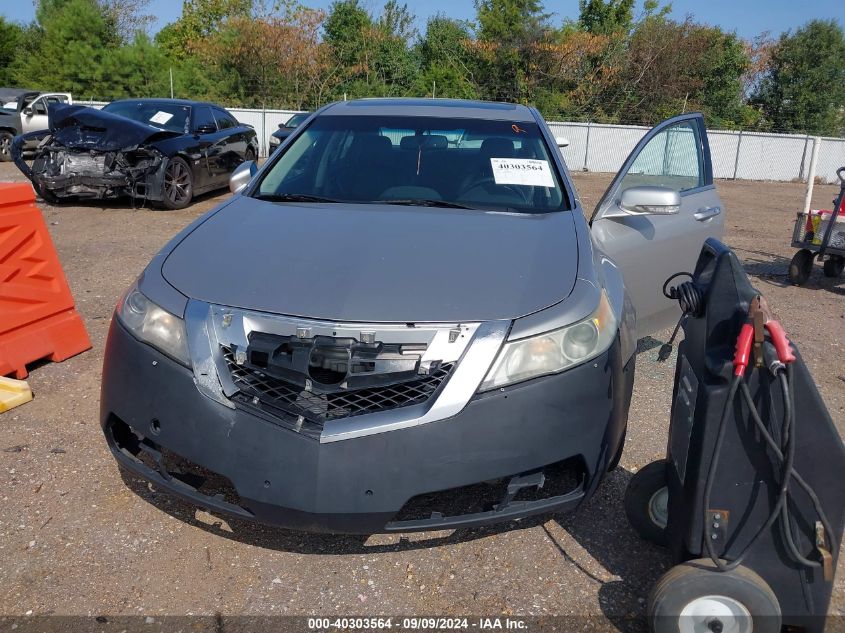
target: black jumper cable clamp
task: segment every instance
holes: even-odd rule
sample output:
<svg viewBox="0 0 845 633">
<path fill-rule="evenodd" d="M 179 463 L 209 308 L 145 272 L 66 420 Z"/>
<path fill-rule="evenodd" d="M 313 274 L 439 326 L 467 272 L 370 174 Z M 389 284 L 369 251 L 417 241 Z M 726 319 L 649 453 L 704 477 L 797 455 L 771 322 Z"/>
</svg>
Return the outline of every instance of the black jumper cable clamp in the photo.
<svg viewBox="0 0 845 633">
<path fill-rule="evenodd" d="M 626 492 L 625 509 L 632 526 L 645 538 L 669 548 L 675 565 L 655 584 L 648 601 L 649 626 L 655 632 L 778 633 L 783 625 L 790 631 L 823 632 L 845 520 L 845 446 L 797 349 L 751 284 L 735 254 L 725 244 L 708 239 L 688 280 L 663 292 L 681 303 L 684 338 L 678 349 L 666 459 L 648 464 L 633 476 Z"/>
</svg>

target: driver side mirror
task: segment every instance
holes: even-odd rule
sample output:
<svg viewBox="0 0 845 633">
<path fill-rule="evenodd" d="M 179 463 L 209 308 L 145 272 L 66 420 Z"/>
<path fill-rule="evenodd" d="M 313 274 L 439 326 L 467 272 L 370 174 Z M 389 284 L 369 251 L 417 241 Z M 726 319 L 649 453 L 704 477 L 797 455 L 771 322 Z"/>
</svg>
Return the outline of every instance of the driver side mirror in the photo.
<svg viewBox="0 0 845 633">
<path fill-rule="evenodd" d="M 232 194 L 236 194 L 243 190 L 258 171 L 258 167 L 256 161 L 245 161 L 238 166 L 232 173 L 229 180 L 229 188 Z"/>
<path fill-rule="evenodd" d="M 22 111 L 24 115 L 29 116 L 33 115 L 33 110 L 31 106 L 26 106 Z"/>
<path fill-rule="evenodd" d="M 665 187 L 655 186 L 634 186 L 623 191 L 618 205 L 622 212 L 614 214 L 606 214 L 606 217 L 615 217 L 647 215 L 668 215 L 680 213 L 681 197 L 678 191 Z"/>
<path fill-rule="evenodd" d="M 570 143 L 569 139 L 563 137 L 555 137 L 556 144 L 557 144 L 559 148 L 569 147 Z"/>
</svg>

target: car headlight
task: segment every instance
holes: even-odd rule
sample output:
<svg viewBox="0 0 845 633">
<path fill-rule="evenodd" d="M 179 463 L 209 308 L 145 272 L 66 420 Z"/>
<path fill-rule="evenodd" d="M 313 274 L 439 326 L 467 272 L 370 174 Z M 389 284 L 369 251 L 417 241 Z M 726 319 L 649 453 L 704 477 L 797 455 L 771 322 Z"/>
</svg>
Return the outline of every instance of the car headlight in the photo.
<svg viewBox="0 0 845 633">
<path fill-rule="evenodd" d="M 152 346 L 181 364 L 190 367 L 190 359 L 187 343 L 187 337 L 184 320 L 158 306 L 133 286 L 118 305 L 116 312 L 119 321 L 135 336 L 140 340 Z"/>
<path fill-rule="evenodd" d="M 478 391 L 486 391 L 541 376 L 557 373 L 596 357 L 608 349 L 615 338 L 617 330 L 617 321 L 604 291 L 602 291 L 598 308 L 586 319 L 563 328 L 527 338 L 505 343 Z"/>
<path fill-rule="evenodd" d="M 279 145 L 281 141 L 278 137 L 272 136 L 269 139 L 269 144 L 272 145 Z"/>
</svg>

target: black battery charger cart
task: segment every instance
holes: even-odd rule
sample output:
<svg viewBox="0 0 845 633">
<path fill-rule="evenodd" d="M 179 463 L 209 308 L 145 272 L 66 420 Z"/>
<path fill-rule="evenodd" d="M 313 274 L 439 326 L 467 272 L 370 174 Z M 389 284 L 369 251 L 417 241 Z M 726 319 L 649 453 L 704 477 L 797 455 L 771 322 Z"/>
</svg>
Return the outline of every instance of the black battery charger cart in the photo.
<svg viewBox="0 0 845 633">
<path fill-rule="evenodd" d="M 665 293 L 681 302 L 684 339 L 679 345 L 666 460 L 651 463 L 634 474 L 626 492 L 625 507 L 629 521 L 642 537 L 669 548 L 676 565 L 655 584 L 648 601 L 649 625 L 654 632 L 748 633 L 790 631 L 822 632 L 833 589 L 833 576 L 845 521 L 845 447 L 801 358 L 750 283 L 735 253 L 712 238 L 705 243 L 692 276 Z"/>
</svg>

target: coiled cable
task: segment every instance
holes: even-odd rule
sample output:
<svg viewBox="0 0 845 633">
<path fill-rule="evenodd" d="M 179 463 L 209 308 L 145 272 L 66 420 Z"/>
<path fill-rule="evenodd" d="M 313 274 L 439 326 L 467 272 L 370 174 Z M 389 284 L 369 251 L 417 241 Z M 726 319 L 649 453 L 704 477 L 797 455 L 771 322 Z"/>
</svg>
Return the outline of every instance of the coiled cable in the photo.
<svg viewBox="0 0 845 633">
<path fill-rule="evenodd" d="M 662 293 L 668 299 L 678 301 L 682 313 L 674 329 L 669 341 L 662 346 L 658 352 L 658 362 L 663 362 L 668 359 L 672 351 L 674 341 L 681 326 L 687 316 L 700 317 L 704 311 L 704 299 L 703 292 L 694 281 L 693 275 L 688 272 L 679 272 L 670 276 L 663 284 Z M 691 279 L 669 288 L 669 284 L 675 279 L 683 276 L 689 277 Z"/>
</svg>

